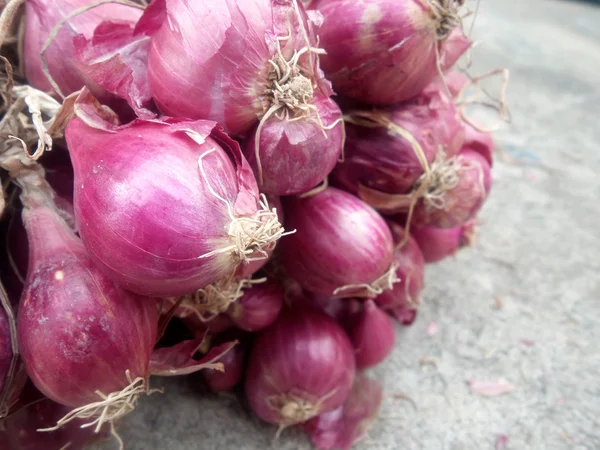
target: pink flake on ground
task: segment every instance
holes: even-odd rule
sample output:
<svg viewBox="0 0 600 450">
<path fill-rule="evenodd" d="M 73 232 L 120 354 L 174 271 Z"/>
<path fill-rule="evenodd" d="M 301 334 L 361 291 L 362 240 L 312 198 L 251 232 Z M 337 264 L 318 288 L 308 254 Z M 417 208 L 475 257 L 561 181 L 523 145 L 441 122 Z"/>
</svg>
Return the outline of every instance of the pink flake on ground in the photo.
<svg viewBox="0 0 600 450">
<path fill-rule="evenodd" d="M 481 395 L 488 396 L 496 396 L 512 392 L 515 390 L 515 386 L 503 379 L 493 380 L 482 380 L 470 379 L 468 383 L 472 391 Z"/>
<path fill-rule="evenodd" d="M 431 321 L 427 327 L 427 334 L 430 336 L 432 336 L 438 333 L 439 329 L 436 321 Z"/>
<path fill-rule="evenodd" d="M 509 439 L 507 435 L 502 434 L 498 436 L 496 443 L 495 450 L 505 450 L 507 446 Z"/>
</svg>

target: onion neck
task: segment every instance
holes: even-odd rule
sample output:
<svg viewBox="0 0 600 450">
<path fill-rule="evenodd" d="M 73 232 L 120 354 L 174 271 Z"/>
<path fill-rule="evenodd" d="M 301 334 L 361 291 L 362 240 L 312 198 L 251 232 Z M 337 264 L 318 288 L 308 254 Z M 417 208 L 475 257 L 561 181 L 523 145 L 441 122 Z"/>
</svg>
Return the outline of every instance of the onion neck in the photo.
<svg viewBox="0 0 600 450">
<path fill-rule="evenodd" d="M 459 8 L 464 4 L 465 0 L 430 0 L 429 4 L 432 17 L 435 23 L 436 38 L 438 41 L 442 41 L 448 38 L 454 29 L 462 23 L 462 20 L 459 14 Z"/>
<path fill-rule="evenodd" d="M 427 183 L 423 196 L 423 200 L 425 204 L 439 209 L 443 209 L 445 205 L 444 197 L 446 192 L 456 187 L 459 181 L 459 173 L 462 167 L 459 157 L 453 156 L 447 159 L 444 151 L 440 149 L 437 154 L 435 159 L 431 166 L 429 177 L 428 179 L 424 173 L 415 184 L 415 190 L 419 189 L 423 183 Z"/>
</svg>

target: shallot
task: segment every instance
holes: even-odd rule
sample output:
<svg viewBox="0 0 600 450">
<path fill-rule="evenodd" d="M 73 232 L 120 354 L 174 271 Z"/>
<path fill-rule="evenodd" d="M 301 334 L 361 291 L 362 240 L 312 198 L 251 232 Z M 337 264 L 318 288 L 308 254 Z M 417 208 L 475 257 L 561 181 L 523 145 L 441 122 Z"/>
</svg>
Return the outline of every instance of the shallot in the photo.
<svg viewBox="0 0 600 450">
<path fill-rule="evenodd" d="M 265 421 L 284 427 L 306 421 L 322 413 L 333 410 L 342 405 L 348 396 L 354 379 L 355 365 L 352 346 L 343 329 L 331 318 L 319 311 L 305 307 L 286 310 L 272 326 L 261 332 L 255 340 L 250 354 L 245 383 L 245 393 L 251 407 L 256 414 Z"/>
<path fill-rule="evenodd" d="M 359 199 L 338 189 L 330 187 L 319 193 L 305 198 L 285 198 L 284 207 L 287 226 L 298 231 L 283 239 L 280 246 L 280 258 L 290 276 L 297 280 L 306 290 L 331 296 L 346 297 L 373 297 L 390 288 L 397 282 L 392 264 L 393 254 L 393 241 L 389 230 L 385 222 L 377 212 Z"/>
<path fill-rule="evenodd" d="M 190 293 L 245 268 L 259 260 L 266 260 L 283 230 L 276 216 L 260 198 L 254 177 L 236 142 L 227 137 L 214 122 L 176 119 L 147 121 L 139 120 L 120 127 L 108 124 L 89 126 L 90 120 L 78 118 L 72 120 L 65 132 L 75 172 L 75 211 L 79 232 L 90 255 L 106 274 L 129 290 L 146 295 L 159 296 L 177 296 Z"/>
<path fill-rule="evenodd" d="M 322 66 L 337 93 L 367 104 L 378 105 L 392 105 L 414 97 L 443 70 L 452 66 L 471 44 L 459 27 L 461 23 L 459 8 L 464 0 L 365 0 L 358 2 L 354 0 L 321 0 L 315 5 L 325 18 L 319 31 L 320 45 L 328 52 L 321 57 Z"/>
</svg>

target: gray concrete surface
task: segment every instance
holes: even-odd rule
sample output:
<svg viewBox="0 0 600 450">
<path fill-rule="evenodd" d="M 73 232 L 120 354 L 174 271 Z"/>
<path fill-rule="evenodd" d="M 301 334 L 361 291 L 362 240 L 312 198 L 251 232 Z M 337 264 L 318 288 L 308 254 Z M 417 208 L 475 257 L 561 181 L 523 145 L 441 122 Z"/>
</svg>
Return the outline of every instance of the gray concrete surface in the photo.
<svg viewBox="0 0 600 450">
<path fill-rule="evenodd" d="M 473 35 L 482 41 L 474 53 L 473 73 L 504 65 L 512 70 L 509 97 L 513 122 L 496 135 L 504 156 L 496 160 L 493 192 L 483 212 L 478 247 L 428 269 L 424 305 L 419 319 L 411 328 L 398 330 L 398 344 L 387 367 L 387 393 L 404 393 L 416 400 L 416 409 L 406 400 L 387 397 L 380 418 L 359 450 L 468 450 L 495 449 L 499 435 L 508 436 L 507 449 L 600 449 L 600 361 L 598 349 L 600 335 L 600 245 L 598 225 L 600 218 L 600 153 L 598 149 L 600 110 L 600 8 L 572 1 L 530 0 L 482 0 Z M 276 430 L 250 417 L 233 399 L 202 393 L 192 379 L 175 381 L 155 378 L 154 386 L 163 385 L 166 392 L 143 399 L 138 408 L 119 428 L 127 449 L 309 449 L 308 441 L 298 433 L 287 430 L 276 444 L 271 443 Z M 468 379 L 506 380 L 515 386 L 514 392 L 487 398 L 470 391 Z M 439 332 L 431 337 L 426 329 L 435 320 Z"/>
</svg>

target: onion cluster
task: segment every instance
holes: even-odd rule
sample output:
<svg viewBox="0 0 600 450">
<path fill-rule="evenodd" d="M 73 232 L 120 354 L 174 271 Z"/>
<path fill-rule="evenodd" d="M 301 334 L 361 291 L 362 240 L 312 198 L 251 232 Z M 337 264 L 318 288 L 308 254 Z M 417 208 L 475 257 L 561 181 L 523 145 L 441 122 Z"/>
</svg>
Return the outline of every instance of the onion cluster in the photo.
<svg viewBox="0 0 600 450">
<path fill-rule="evenodd" d="M 438 262 L 474 240 L 476 217 L 491 189 L 492 137 L 465 117 L 463 96 L 470 80 L 450 70 L 472 43 L 462 31 L 461 0 L 171 0 L 100 2 L 85 0 L 27 0 L 22 11 L 14 0 L 2 11 L 2 22 L 16 26 L 24 13 L 24 32 L 14 38 L 27 81 L 12 86 L 13 104 L 1 112 L 12 137 L 0 153 L 1 180 L 15 195 L 0 196 L 0 233 L 11 236 L 0 266 L 0 408 L 0 437 L 13 449 L 43 445 L 37 428 L 51 433 L 47 444 L 83 446 L 129 412 L 144 395 L 152 393 L 151 376 L 183 376 L 202 370 L 196 381 L 215 393 L 241 388 L 252 411 L 280 429 L 298 425 L 320 449 L 348 448 L 364 436 L 380 407 L 384 391 L 370 371 L 390 357 L 396 342 L 396 323 L 411 325 L 421 304 L 425 263 Z M 40 140 L 34 156 L 24 152 Z"/>
</svg>

